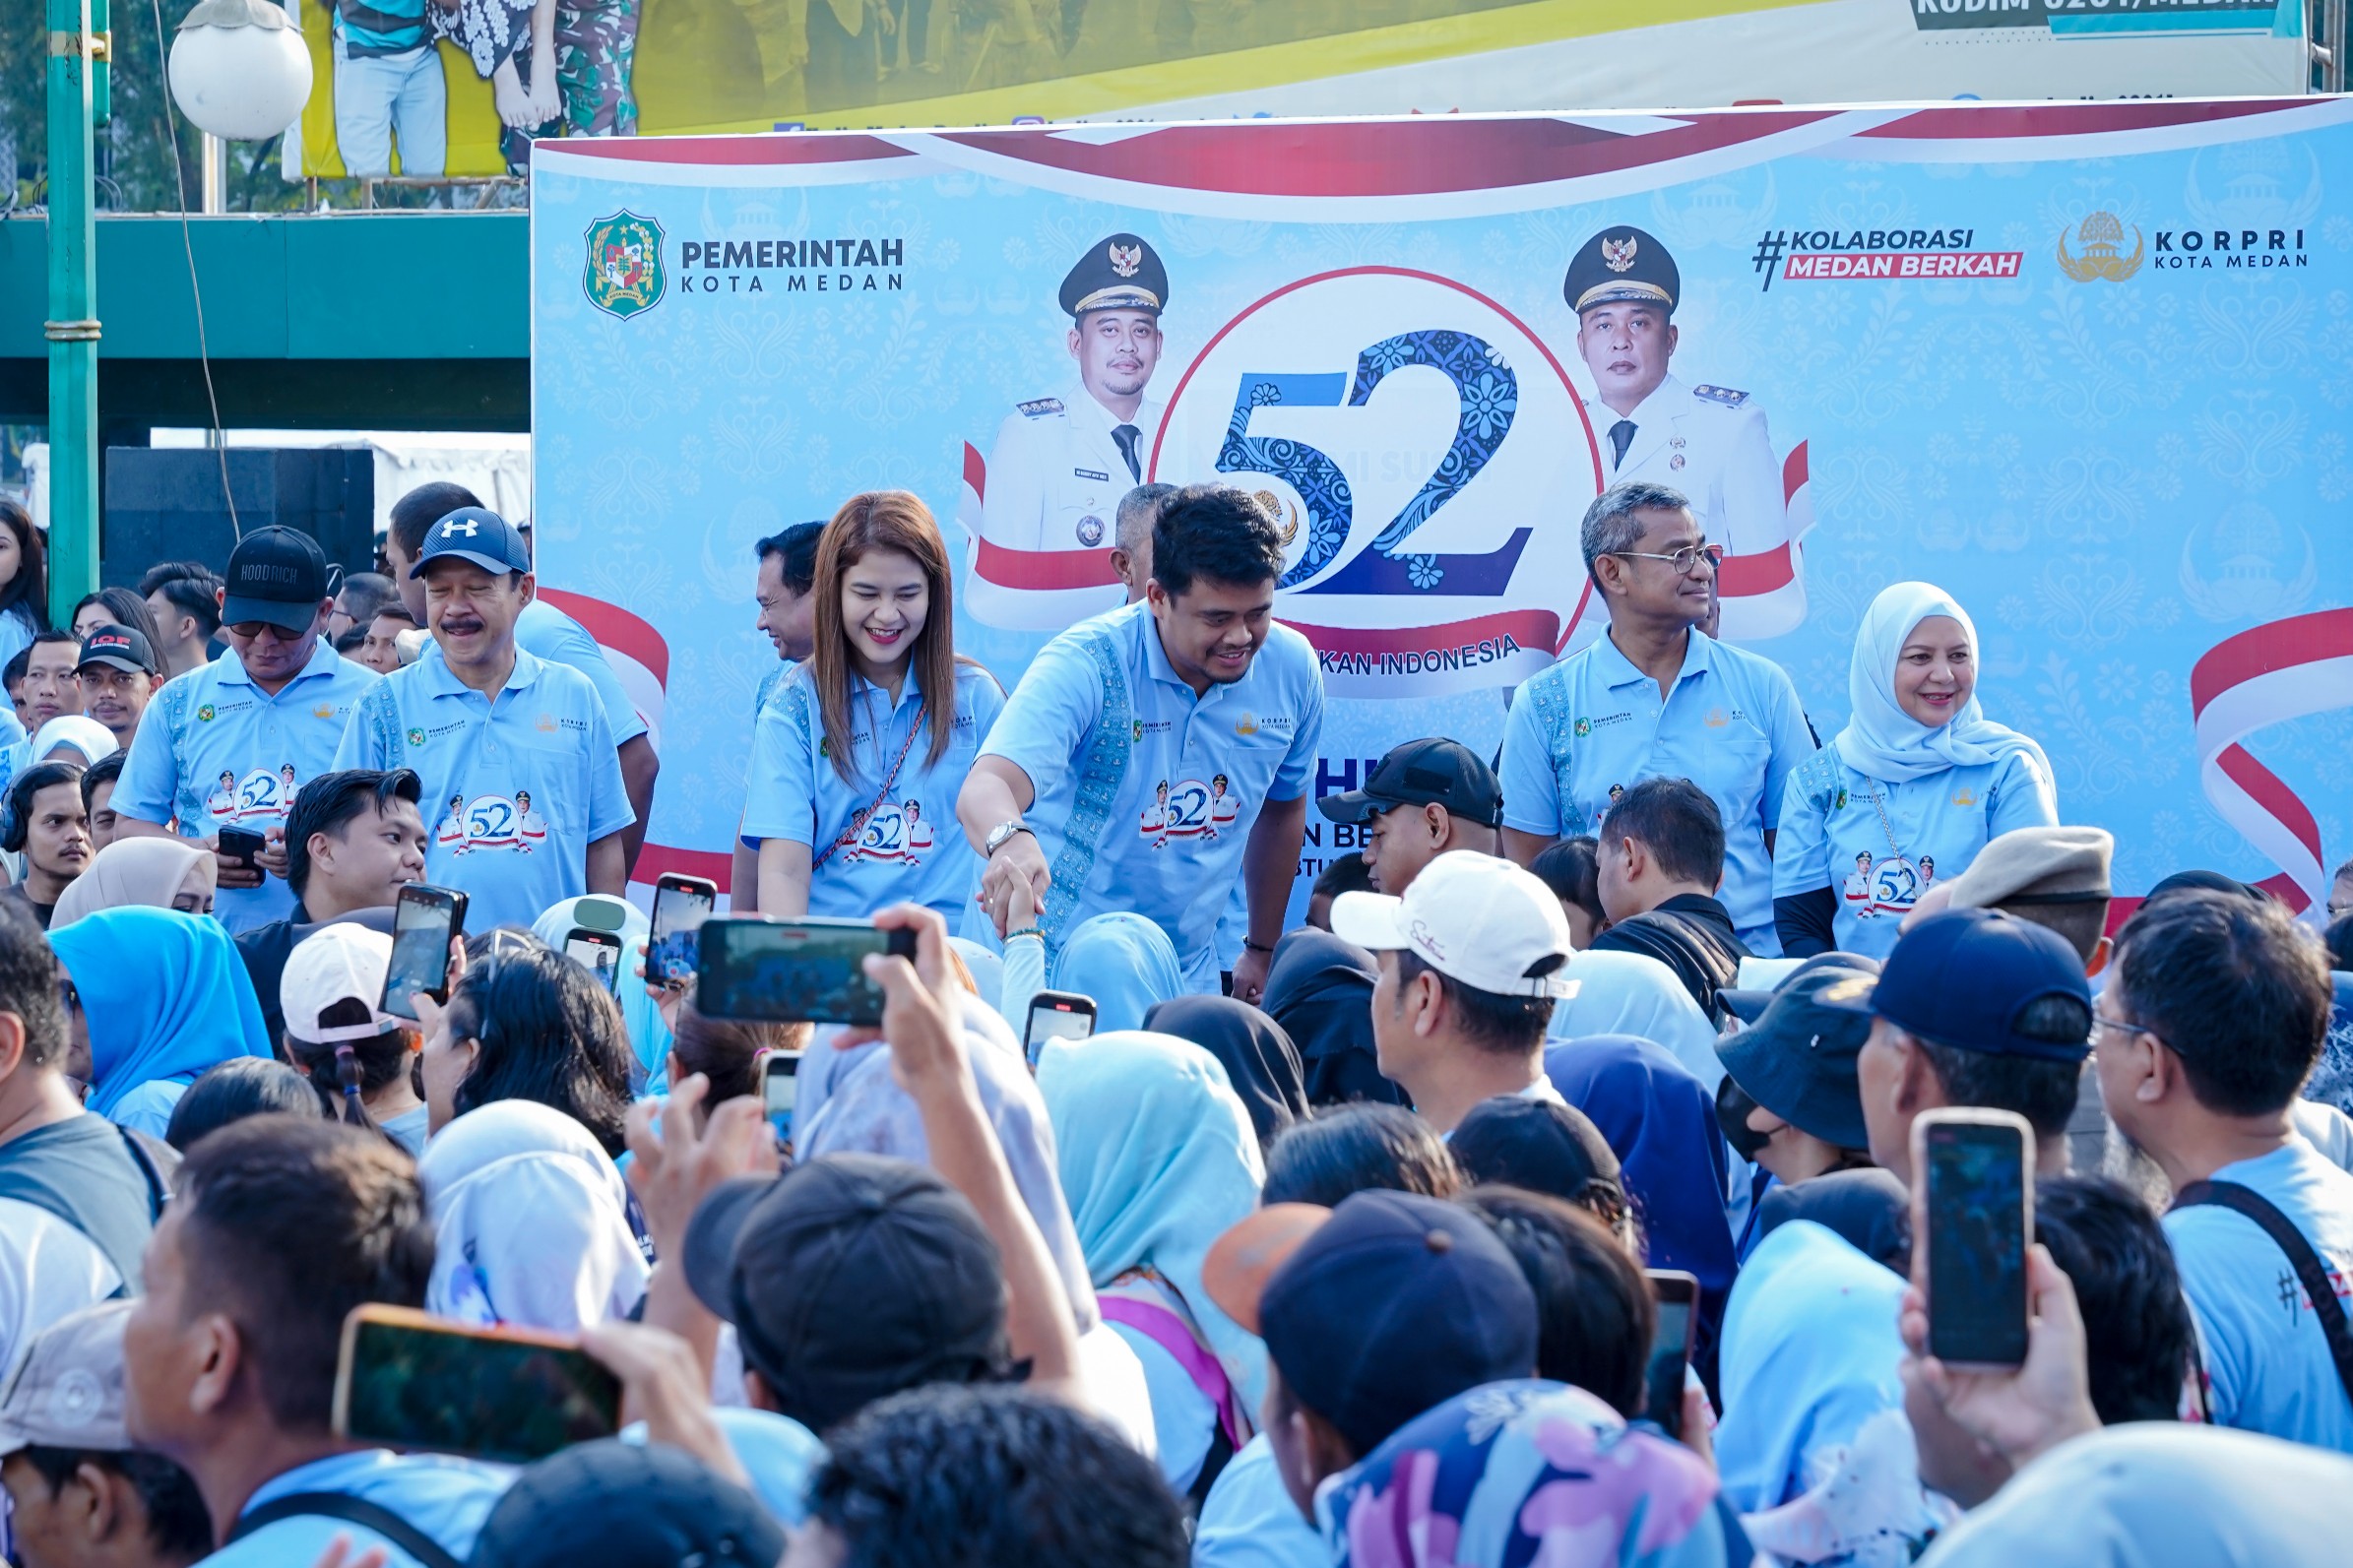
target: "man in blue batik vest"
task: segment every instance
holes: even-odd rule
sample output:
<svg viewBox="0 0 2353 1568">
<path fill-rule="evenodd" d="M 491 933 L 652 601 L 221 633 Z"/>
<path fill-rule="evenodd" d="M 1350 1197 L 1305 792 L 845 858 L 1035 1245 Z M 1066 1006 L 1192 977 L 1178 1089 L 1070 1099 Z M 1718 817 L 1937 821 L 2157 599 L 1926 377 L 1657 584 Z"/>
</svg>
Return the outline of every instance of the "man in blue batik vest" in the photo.
<svg viewBox="0 0 2353 1568">
<path fill-rule="evenodd" d="M 957 815 L 971 843 L 987 860 L 979 897 L 1004 935 L 1016 884 L 1027 884 L 1049 948 L 1056 948 L 1081 919 L 1114 909 L 1136 910 L 1169 934 L 1192 991 L 1214 994 L 1221 983 L 1214 932 L 1239 870 L 1249 909 L 1243 951 L 1233 972 L 1234 995 L 1255 1002 L 1285 918 L 1305 822 L 1305 798 L 1324 711 L 1320 666 L 1306 639 L 1271 618 L 1283 548 L 1274 525 L 1250 497 L 1227 485 L 1191 485 L 1168 498 L 1154 527 L 1152 577 L 1145 599 L 1075 626 L 1047 645 L 1009 698 L 961 790 Z"/>
<path fill-rule="evenodd" d="M 1683 493 L 1649 481 L 1626 481 L 1596 497 L 1582 521 L 1583 560 L 1611 622 L 1603 637 L 1519 687 L 1506 721 L 1501 770 L 1506 853 L 1524 865 L 1559 838 L 1596 834 L 1614 799 L 1646 777 L 1685 778 L 1713 798 L 1723 818 L 1727 850 L 1720 898 L 1742 941 L 1753 954 L 1778 956 L 1771 893 L 1771 842 L 1787 778 L 1816 749 L 1790 677 L 1773 661 L 1699 634 L 1723 545 L 1706 540 Z"/>
<path fill-rule="evenodd" d="M 226 650 L 212 660 L 166 682 L 154 697 L 131 744 L 111 802 L 121 836 L 176 836 L 203 842 L 218 852 L 223 828 L 262 834 L 267 847 L 254 861 L 222 855 L 215 913 L 233 934 L 285 917 L 296 902 L 286 880 L 285 825 L 300 784 L 329 770 L 351 711 L 382 676 L 338 655 L 320 633 L 332 601 L 325 556 L 308 534 L 273 526 L 248 533 L 230 553 L 225 584 L 217 594 Z"/>
</svg>

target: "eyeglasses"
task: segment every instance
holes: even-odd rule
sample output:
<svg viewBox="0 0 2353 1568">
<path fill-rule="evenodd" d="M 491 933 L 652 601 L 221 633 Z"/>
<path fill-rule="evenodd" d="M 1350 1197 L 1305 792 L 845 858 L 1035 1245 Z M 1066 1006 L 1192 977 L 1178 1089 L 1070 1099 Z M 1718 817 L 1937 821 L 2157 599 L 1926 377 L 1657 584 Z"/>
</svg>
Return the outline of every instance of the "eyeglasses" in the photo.
<svg viewBox="0 0 2353 1568">
<path fill-rule="evenodd" d="M 2089 1034 L 2096 1037 L 2099 1032 L 2104 1029 L 2120 1031 L 2128 1036 L 2153 1033 L 2145 1027 L 2132 1021 L 2112 1018 L 2094 1013 Z"/>
<path fill-rule="evenodd" d="M 1667 561 L 1678 576 L 1689 576 L 1700 559 L 1705 559 L 1712 571 L 1719 567 L 1726 553 L 1725 544 L 1704 542 L 1685 546 L 1673 552 L 1649 552 L 1625 550 L 1610 552 L 1624 557 Z"/>
</svg>

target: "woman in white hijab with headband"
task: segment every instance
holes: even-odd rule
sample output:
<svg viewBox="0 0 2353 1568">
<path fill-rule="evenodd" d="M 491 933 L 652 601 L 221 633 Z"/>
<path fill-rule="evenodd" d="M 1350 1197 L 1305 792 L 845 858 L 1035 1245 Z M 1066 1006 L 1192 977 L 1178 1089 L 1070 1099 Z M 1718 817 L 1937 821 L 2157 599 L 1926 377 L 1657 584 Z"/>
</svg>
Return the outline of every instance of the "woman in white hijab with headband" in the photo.
<svg viewBox="0 0 2353 1568">
<path fill-rule="evenodd" d="M 1793 776 L 1784 795 L 1773 860 L 1776 921 L 1785 957 L 1802 958 L 1833 949 L 1883 959 L 1893 947 L 1901 918 L 1934 882 L 1957 877 L 1991 839 L 2018 828 L 2058 824 L 2056 793 L 2048 761 L 2034 739 L 1983 717 L 1978 699 L 1979 646 L 1973 622 L 1957 601 L 1931 584 L 1905 581 L 1881 590 L 1862 619 L 1850 662 L 1850 719 L 1843 729 Z"/>
</svg>

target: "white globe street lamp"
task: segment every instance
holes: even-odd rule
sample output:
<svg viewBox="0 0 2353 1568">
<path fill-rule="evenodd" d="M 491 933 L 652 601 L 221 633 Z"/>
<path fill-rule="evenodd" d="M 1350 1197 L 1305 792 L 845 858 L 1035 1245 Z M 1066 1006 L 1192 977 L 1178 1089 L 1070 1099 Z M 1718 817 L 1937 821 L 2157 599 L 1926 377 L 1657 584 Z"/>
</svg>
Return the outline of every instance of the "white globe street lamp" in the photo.
<svg viewBox="0 0 2353 1568">
<path fill-rule="evenodd" d="M 169 52 L 167 75 L 171 95 L 187 118 L 205 133 L 225 140 L 256 141 L 279 135 L 299 116 L 312 89 L 313 69 L 303 38 L 283 9 L 267 0 L 203 0 L 186 15 Z"/>
</svg>

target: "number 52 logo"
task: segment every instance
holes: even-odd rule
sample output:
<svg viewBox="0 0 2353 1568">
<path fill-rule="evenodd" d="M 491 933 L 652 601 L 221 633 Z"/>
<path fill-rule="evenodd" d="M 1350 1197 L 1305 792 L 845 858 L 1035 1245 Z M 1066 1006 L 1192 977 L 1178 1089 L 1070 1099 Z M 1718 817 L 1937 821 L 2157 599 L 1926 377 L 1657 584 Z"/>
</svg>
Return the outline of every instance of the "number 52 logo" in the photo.
<svg viewBox="0 0 2353 1568">
<path fill-rule="evenodd" d="M 1599 450 L 1578 395 L 1557 358 L 1519 319 L 1486 296 L 1448 279 L 1397 269 L 1363 267 L 1303 280 L 1249 306 L 1218 333 L 1180 380 L 1169 407 L 1152 475 L 1180 481 L 1216 474 L 1276 499 L 1289 536 L 1277 613 L 1310 635 L 1331 668 L 1334 650 L 1369 651 L 1418 663 L 1507 628 L 1529 656 L 1489 661 L 1487 678 L 1447 681 L 1454 688 L 1524 680 L 1568 640 L 1586 583 L 1577 533 L 1586 504 L 1600 489 Z"/>
</svg>

